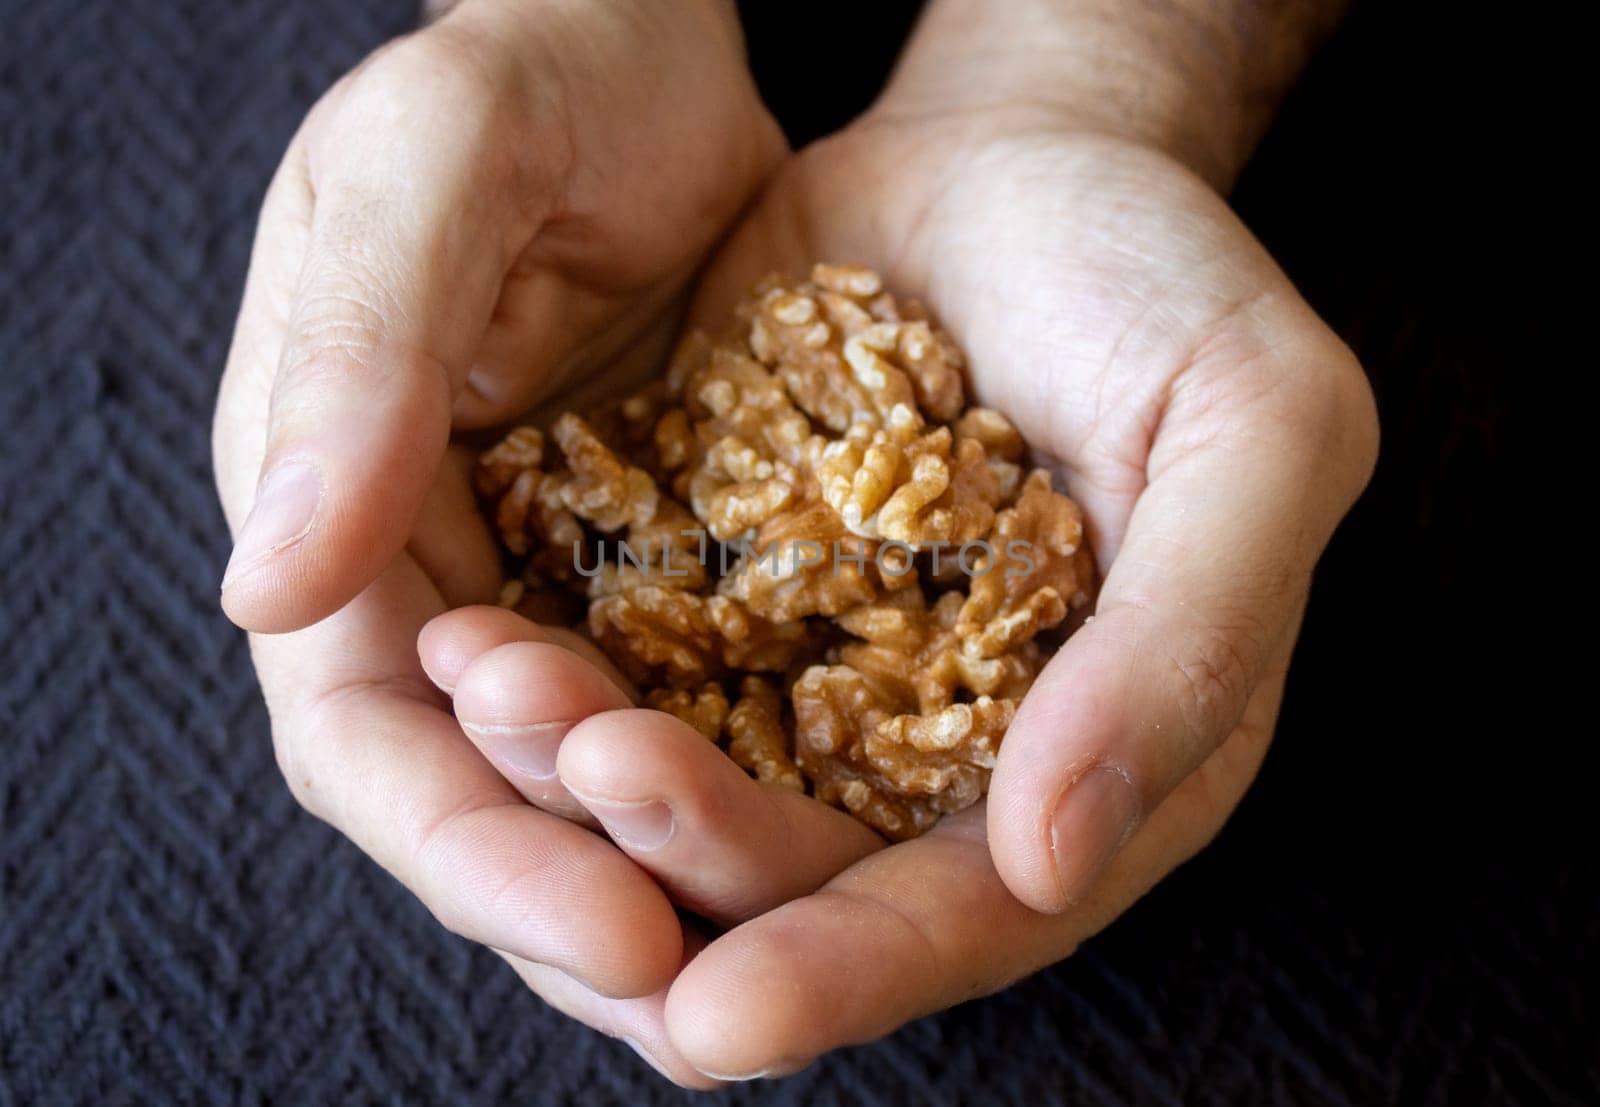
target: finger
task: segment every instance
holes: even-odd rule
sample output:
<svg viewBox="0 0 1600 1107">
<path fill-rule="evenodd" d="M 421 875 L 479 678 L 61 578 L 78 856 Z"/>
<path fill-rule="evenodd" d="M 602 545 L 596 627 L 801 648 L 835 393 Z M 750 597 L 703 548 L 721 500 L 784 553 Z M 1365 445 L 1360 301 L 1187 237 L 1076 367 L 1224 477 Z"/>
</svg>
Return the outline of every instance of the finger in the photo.
<svg viewBox="0 0 1600 1107">
<path fill-rule="evenodd" d="M 651 378 L 669 355 L 674 334 L 677 282 L 668 281 L 654 287 L 607 291 L 604 287 L 574 283 L 567 271 L 550 266 L 543 240 L 536 240 L 508 272 L 494 316 L 453 407 L 453 424 L 458 430 L 488 427 L 527 417 L 547 401 L 552 410 L 585 410 Z M 603 365 L 603 380 L 586 370 Z"/>
<path fill-rule="evenodd" d="M 402 557 L 352 604 L 315 627 L 292 635 L 252 639 L 272 714 L 280 764 L 294 794 L 308 809 L 333 824 L 411 889 L 448 928 L 465 937 L 566 971 L 606 996 L 648 995 L 669 981 L 681 958 L 681 929 L 672 907 L 653 881 L 601 837 L 528 806 L 500 774 L 473 749 L 426 680 L 409 645 L 412 634 L 396 634 L 396 625 L 439 600 L 417 566 Z"/>
<path fill-rule="evenodd" d="M 446 693 L 452 693 L 462 673 L 472 661 L 495 647 L 516 642 L 548 642 L 574 652 L 632 697 L 633 688 L 592 641 L 566 628 L 537 624 L 510 610 L 496 606 L 481 605 L 466 607 L 444 613 L 426 624 L 419 636 L 418 649 L 421 661 L 431 680 Z"/>
<path fill-rule="evenodd" d="M 501 645 L 480 655 L 462 672 L 454 688 L 456 721 L 486 759 L 529 801 L 549 812 L 592 825 L 587 809 L 570 795 L 557 773 L 557 752 L 570 731 L 593 714 L 632 706 L 627 694 L 575 653 L 549 642 L 523 641 Z"/>
<path fill-rule="evenodd" d="M 667 992 L 664 988 L 651 995 L 621 999 L 602 996 L 558 969 L 501 954 L 530 989 L 559 1011 L 626 1044 L 661 1075 L 683 1087 L 707 1091 L 722 1085 L 695 1069 L 679 1054 L 666 1032 L 664 1013 Z M 685 963 L 705 947 L 705 940 L 694 931 L 684 928 Z"/>
<path fill-rule="evenodd" d="M 678 904 L 723 925 L 743 921 L 815 889 L 849 865 L 885 845 L 882 839 L 851 817 L 787 787 L 753 780 L 713 743 L 680 719 L 656 710 L 618 710 L 592 716 L 570 730 L 561 746 L 557 769 L 566 788 L 598 819 L 618 845 L 660 882 Z"/>
<path fill-rule="evenodd" d="M 237 532 L 251 504 L 266 440 L 266 413 L 292 301 L 292 290 L 300 271 L 310 232 L 313 198 L 307 174 L 303 141 L 297 136 L 275 173 L 264 198 L 238 318 L 221 381 L 212 434 L 213 463 L 219 494 L 230 527 Z"/>
<path fill-rule="evenodd" d="M 1022 703 L 1001 749 L 990 792 L 989 831 L 999 870 L 1014 894 L 1039 911 L 1062 911 L 1084 893 L 1145 815 L 1209 756 L 1234 728 L 1268 661 L 1291 643 L 1314 563 L 1370 472 L 1372 448 L 1356 391 L 1366 387 L 1352 361 L 1349 367 L 1297 366 L 1307 376 L 1347 383 L 1349 395 L 1322 397 L 1301 388 L 1263 381 L 1253 373 L 1174 397 L 1150 463 L 1151 481 L 1139 498 L 1119 553 L 1104 582 L 1094 617 L 1054 656 Z M 1248 403 L 1218 392 L 1260 387 L 1268 399 Z"/>
<path fill-rule="evenodd" d="M 943 820 L 931 833 L 867 857 L 818 891 L 750 921 L 716 940 L 684 969 L 669 991 L 666 1010 L 667 1031 L 683 1057 L 705 1074 L 726 1080 L 785 1075 L 835 1047 L 873 1040 L 922 1015 L 989 993 L 1069 954 L 1213 836 L 1252 779 L 1266 748 L 1281 680 L 1262 694 L 1238 734 L 1158 810 L 1133 838 L 1095 889 L 1067 914 L 1045 915 L 1032 911 L 1012 896 L 992 864 L 981 807 Z"/>
<path fill-rule="evenodd" d="M 415 48 L 400 47 L 358 72 L 322 111 L 327 122 L 307 128 L 307 164 L 316 202 L 272 391 L 265 450 L 250 515 L 240 529 L 223 584 L 224 607 L 235 621 L 255 631 L 284 631 L 309 624 L 337 609 L 373 579 L 405 544 L 446 446 L 452 402 L 491 317 L 504 273 L 531 226 L 507 226 L 501 212 L 528 208 L 505 152 L 492 148 L 492 93 L 454 65 L 421 64 Z"/>
<path fill-rule="evenodd" d="M 478 505 L 470 482 L 476 455 L 471 451 L 455 445 L 448 450 L 429 491 L 416 526 L 406 547 L 408 552 L 438 588 L 446 604 L 452 607 L 495 602 L 502 584 L 501 557 Z"/>
</svg>

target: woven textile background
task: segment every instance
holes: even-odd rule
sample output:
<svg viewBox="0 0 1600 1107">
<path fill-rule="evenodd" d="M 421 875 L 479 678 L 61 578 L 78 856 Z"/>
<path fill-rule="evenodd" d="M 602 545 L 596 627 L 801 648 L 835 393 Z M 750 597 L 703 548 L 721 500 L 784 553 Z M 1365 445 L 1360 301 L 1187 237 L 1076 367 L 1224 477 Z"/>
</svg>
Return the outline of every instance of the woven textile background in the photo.
<svg viewBox="0 0 1600 1107">
<path fill-rule="evenodd" d="M 214 608 L 227 542 L 208 473 L 207 424 L 262 189 L 303 110 L 337 74 L 412 18 L 406 0 L 0 0 L 0 1107 L 61 1104 L 662 1103 L 684 1100 L 625 1048 L 566 1020 L 526 993 L 495 958 L 445 934 L 411 897 L 331 830 L 299 812 L 278 779 L 243 641 Z M 1561 805 L 1527 766 L 1555 747 L 1515 706 L 1505 654 L 1500 524 L 1509 413 L 1530 385 L 1515 371 L 1534 325 L 1521 280 L 1529 234 L 1509 214 L 1528 193 L 1492 101 L 1465 62 L 1489 34 L 1447 8 L 1401 16 L 1386 5 L 1361 10 L 1316 65 L 1238 190 L 1238 207 L 1371 369 L 1383 406 L 1387 449 L 1377 483 L 1339 536 L 1322 570 L 1276 748 L 1257 787 L 1220 840 L 1069 962 L 999 995 L 914 1024 L 881 1044 L 841 1051 L 777 1086 L 736 1088 L 722 1100 L 794 1103 L 1595 1103 L 1600 1097 L 1594 979 L 1600 895 L 1575 839 L 1544 820 Z M 856 103 L 821 99 L 795 63 L 796 35 L 757 23 L 751 47 L 772 102 L 798 137 L 843 120 L 882 78 L 882 60 L 852 59 Z M 798 32 L 824 49 L 850 5 Z"/>
</svg>

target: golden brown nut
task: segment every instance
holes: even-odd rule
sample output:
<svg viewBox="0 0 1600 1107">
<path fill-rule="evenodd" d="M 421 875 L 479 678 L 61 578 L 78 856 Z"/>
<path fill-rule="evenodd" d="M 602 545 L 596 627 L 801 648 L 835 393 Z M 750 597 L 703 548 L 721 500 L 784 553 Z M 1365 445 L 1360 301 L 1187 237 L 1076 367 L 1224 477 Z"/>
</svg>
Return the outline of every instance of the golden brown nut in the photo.
<svg viewBox="0 0 1600 1107">
<path fill-rule="evenodd" d="M 582 527 L 563 502 L 561 493 L 564 477 L 544 472 L 540 467 L 544 457 L 544 436 L 537 428 L 525 427 L 512 431 L 505 439 L 481 456 L 473 479 L 478 493 L 488 505 L 494 531 L 510 553 L 527 557 L 520 579 L 537 592 L 544 592 L 550 583 L 570 581 L 573 577 L 572 563 L 585 540 Z"/>
<path fill-rule="evenodd" d="M 921 419 L 917 404 L 936 419 L 948 419 L 961 410 L 960 356 L 923 321 L 902 322 L 891 298 L 881 295 L 881 282 L 875 273 L 862 267 L 817 265 L 810 280 L 790 289 L 777 284 L 760 293 L 750 309 L 749 347 L 757 358 L 774 369 L 797 406 L 825 430 L 841 434 L 858 425 L 876 429 L 892 417 Z"/>
<path fill-rule="evenodd" d="M 813 265 L 811 279 L 817 286 L 828 291 L 852 297 L 858 300 L 868 300 L 878 295 L 882 290 L 881 276 L 868 267 L 860 265 L 820 263 Z"/>
<path fill-rule="evenodd" d="M 911 440 L 898 440 L 891 430 L 877 430 L 868 438 L 856 433 L 827 444 L 817 468 L 821 494 L 854 534 L 902 543 L 918 549 L 936 545 L 960 545 L 982 537 L 989 527 L 1001 495 L 1001 483 L 980 442 L 969 437 L 954 441 L 949 427 L 940 427 Z"/>
<path fill-rule="evenodd" d="M 816 300 L 804 292 L 786 292 L 776 289 L 763 299 L 750 328 L 750 349 L 762 363 L 775 368 L 775 376 L 801 411 L 826 430 L 841 432 L 858 423 L 877 425 L 881 411 L 868 387 L 856 379 L 844 360 L 838 333 L 819 314 Z"/>
<path fill-rule="evenodd" d="M 588 629 L 595 640 L 626 676 L 645 687 L 663 681 L 676 688 L 700 685 L 719 670 L 715 632 L 705 610 L 706 596 L 647 584 L 593 600 L 589 608 Z"/>
<path fill-rule="evenodd" d="M 660 492 L 651 476 L 643 470 L 626 464 L 598 437 L 586 421 L 574 414 L 568 413 L 558 418 L 551 431 L 552 437 L 561 450 L 567 465 L 567 476 L 560 486 L 560 500 L 572 513 L 603 531 L 616 531 L 626 526 L 647 524 L 655 514 Z"/>
<path fill-rule="evenodd" d="M 793 406 L 781 382 L 749 353 L 720 346 L 712 348 L 704 364 L 690 373 L 685 384 L 685 409 L 694 421 L 696 435 L 706 448 L 730 435 L 751 445 L 765 458 L 798 462 L 801 448 L 813 431 L 805 416 Z"/>
<path fill-rule="evenodd" d="M 653 439 L 658 465 L 664 474 L 671 474 L 687 468 L 698 461 L 701 451 L 687 412 L 682 407 L 674 407 L 662 413 L 653 431 Z"/>
<path fill-rule="evenodd" d="M 837 514 L 824 503 L 812 502 L 780 515 L 763 525 L 718 586 L 718 593 L 741 602 L 755 615 L 781 623 L 816 615 L 835 616 L 869 602 L 887 590 L 915 585 L 915 568 L 884 553 L 880 563 L 881 544 L 860 538 L 847 530 Z"/>
<path fill-rule="evenodd" d="M 693 592 L 701 591 L 707 583 L 706 546 L 702 525 L 689 511 L 675 501 L 663 497 L 648 523 L 630 526 L 622 535 L 605 539 L 592 550 L 581 553 L 576 571 L 589 577 L 587 594 L 592 598 L 615 594 L 644 584 Z"/>
<path fill-rule="evenodd" d="M 966 410 L 952 425 L 958 441 L 971 438 L 983 445 L 987 463 L 994 475 L 1000 505 L 1011 502 L 1019 489 L 1022 477 L 1021 461 L 1025 452 L 1025 444 L 1019 432 L 1001 413 L 987 408 L 974 407 Z"/>
<path fill-rule="evenodd" d="M 775 622 L 751 613 L 742 603 L 727 596 L 713 595 L 706 600 L 706 612 L 720 639 L 722 662 L 731 669 L 752 672 L 783 672 L 801 658 L 812 652 L 814 647 L 812 630 L 804 621 Z"/>
<path fill-rule="evenodd" d="M 924 832 L 940 815 L 960 810 L 976 802 L 984 793 L 1003 734 L 1014 712 L 1014 701 L 992 701 L 987 697 L 924 714 L 892 714 L 896 699 L 891 691 L 849 666 L 811 666 L 790 690 L 796 717 L 796 748 L 798 765 L 815 783 L 817 798 L 844 808 L 892 840 L 902 840 Z"/>
<path fill-rule="evenodd" d="M 740 683 L 740 697 L 725 721 L 724 728 L 729 738 L 727 752 L 734 762 L 763 782 L 776 784 L 797 791 L 803 791 L 805 783 L 799 769 L 789 755 L 789 737 L 782 721 L 782 701 L 776 685 L 759 677 L 747 676 Z"/>
<path fill-rule="evenodd" d="M 1047 471 L 1035 469 L 1026 479 L 1014 505 L 998 513 L 988 541 L 993 551 L 971 583 L 969 596 L 961 610 L 957 630 L 969 654 L 990 659 L 1032 640 L 1038 632 L 1062 622 L 1069 608 L 1087 603 L 1093 567 L 1083 547 L 1082 513 L 1074 501 L 1053 491 Z"/>
<path fill-rule="evenodd" d="M 690 480 L 689 496 L 692 507 L 713 537 L 721 541 L 728 541 L 767 522 L 795 504 L 803 492 L 802 479 L 797 469 L 786 461 L 768 459 L 755 445 L 729 434 L 715 442 L 704 452 L 699 470 Z"/>
<path fill-rule="evenodd" d="M 544 451 L 544 434 L 536 427 L 527 426 L 514 429 L 502 440 L 479 457 L 474 479 L 478 495 L 485 498 L 497 497 L 505 493 L 516 479 L 526 471 L 541 469 Z"/>
<path fill-rule="evenodd" d="M 763 280 L 720 336 L 696 332 L 682 339 L 663 378 L 584 417 L 564 414 L 545 435 L 521 427 L 480 458 L 475 485 L 516 572 L 501 602 L 546 621 L 558 621 L 566 603 L 587 610 L 586 631 L 626 676 L 643 686 L 646 705 L 670 712 L 711 739 L 726 738 L 728 756 L 759 779 L 816 794 L 894 839 L 909 837 L 982 797 L 1014 708 L 1044 664 L 1038 633 L 1061 622 L 1069 606 L 1086 601 L 1093 575 L 1076 504 L 1053 491 L 1043 470 L 1023 478 L 1024 441 L 1004 415 L 967 404 L 962 355 L 919 305 L 885 293 L 879 275 L 861 266 L 817 265 L 806 281 Z"/>
<path fill-rule="evenodd" d="M 990 457 L 1012 462 L 1020 462 L 1025 448 L 1022 436 L 1004 415 L 995 410 L 981 407 L 972 407 L 963 412 L 953 425 L 954 432 L 958 438 L 970 438 L 979 442 Z"/>
<path fill-rule="evenodd" d="M 900 325 L 896 340 L 896 349 L 899 363 L 909 375 L 915 388 L 917 404 L 928 418 L 947 423 L 956 418 L 963 409 L 965 394 L 962 374 L 963 360 L 958 350 L 943 332 L 934 331 L 927 322 L 916 321 Z"/>
<path fill-rule="evenodd" d="M 958 592 L 945 593 L 932 608 L 925 608 L 919 590 L 888 597 L 878 604 L 859 608 L 836 620 L 841 628 L 863 640 L 842 645 L 836 652 L 838 659 L 891 690 L 905 710 L 936 711 L 955 703 L 960 694 L 1020 699 L 1041 667 L 1037 650 L 1029 645 L 988 659 L 965 650 L 955 628 L 964 599 Z"/>
<path fill-rule="evenodd" d="M 647 693 L 644 700 L 645 706 L 672 714 L 713 742 L 718 740 L 730 709 L 727 697 L 718 683 L 707 683 L 697 690 L 683 689 L 654 689 Z"/>
<path fill-rule="evenodd" d="M 988 778 L 995 764 L 999 746 L 1015 712 L 1015 701 L 980 697 L 971 703 L 957 703 L 928 714 L 903 714 L 882 722 L 863 740 L 862 753 L 865 761 L 901 793 L 930 797 L 929 802 L 944 811 L 960 810 L 974 802 L 987 790 Z"/>
</svg>

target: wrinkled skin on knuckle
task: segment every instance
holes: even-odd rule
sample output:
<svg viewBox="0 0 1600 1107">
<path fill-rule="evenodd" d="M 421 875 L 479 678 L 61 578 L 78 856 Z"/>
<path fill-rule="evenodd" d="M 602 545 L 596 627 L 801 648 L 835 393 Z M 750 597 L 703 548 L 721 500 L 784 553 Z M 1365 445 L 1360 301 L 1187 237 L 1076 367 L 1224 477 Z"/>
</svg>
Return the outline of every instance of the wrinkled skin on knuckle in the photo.
<svg viewBox="0 0 1600 1107">
<path fill-rule="evenodd" d="M 1285 462 L 1301 473 L 1308 490 L 1322 494 L 1317 498 L 1335 513 L 1326 520 L 1328 532 L 1369 483 L 1377 458 L 1378 430 L 1375 402 L 1371 387 L 1360 365 L 1347 348 L 1330 334 L 1324 339 L 1309 342 L 1294 350 L 1283 374 L 1285 384 L 1270 397 L 1264 415 L 1270 422 L 1269 431 L 1282 450 Z"/>
<path fill-rule="evenodd" d="M 1195 757 L 1183 759 L 1188 764 L 1206 757 L 1218 747 L 1238 722 L 1261 667 L 1270 637 L 1269 631 L 1252 618 L 1242 614 L 1229 626 L 1213 625 L 1191 631 L 1186 641 L 1179 643 L 1169 657 L 1168 669 L 1174 697 L 1186 730 L 1184 740 L 1196 744 Z"/>
<path fill-rule="evenodd" d="M 520 868 L 485 879 L 483 874 L 494 871 L 492 865 L 468 876 L 462 867 L 464 857 L 490 857 L 492 822 L 485 816 L 509 802 L 495 790 L 484 793 L 475 792 L 464 795 L 452 811 L 414 830 L 404 854 L 410 877 L 408 882 L 440 924 L 457 936 L 477 941 L 482 917 L 509 916 L 511 908 L 526 912 L 529 902 L 536 902 L 543 875 L 536 867 Z"/>
<path fill-rule="evenodd" d="M 1267 287 L 1246 298 L 1203 332 L 1187 369 L 1175 383 L 1170 396 L 1163 431 L 1162 449 L 1181 451 L 1223 441 L 1262 443 L 1282 458 L 1282 473 L 1295 473 L 1310 488 L 1333 490 L 1346 509 L 1369 479 L 1376 455 L 1377 422 L 1370 384 L 1352 352 L 1291 289 Z"/>
<path fill-rule="evenodd" d="M 454 937 L 473 942 L 479 941 L 470 921 L 468 911 L 455 897 L 446 895 L 442 897 L 429 897 L 422 900 L 424 907 L 439 926 Z"/>
<path fill-rule="evenodd" d="M 299 806 L 313 816 L 320 819 L 325 817 L 320 808 L 320 799 L 313 774 L 284 724 L 275 724 L 272 728 L 272 746 L 275 761 L 291 796 Z"/>
<path fill-rule="evenodd" d="M 373 384 L 381 387 L 383 374 L 401 370 L 409 372 L 412 367 L 395 365 L 394 359 L 378 356 L 385 335 L 394 331 L 404 318 L 404 310 L 385 289 L 390 285 L 380 274 L 384 266 L 368 245 L 335 251 L 340 255 L 311 263 L 339 267 L 339 281 L 317 289 L 301 300 L 296 312 L 293 345 L 284 351 L 280 377 L 310 384 L 333 383 L 357 373 L 379 377 Z"/>
<path fill-rule="evenodd" d="M 325 753 L 327 742 L 318 740 L 337 731 L 331 731 L 319 709 L 325 701 L 315 697 L 299 697 L 292 693 L 285 694 L 285 673 L 277 657 L 258 656 L 255 661 L 267 703 L 274 758 L 290 794 L 303 809 L 317 818 L 327 821 L 330 815 L 328 801 L 319 784 L 326 766 Z"/>
<path fill-rule="evenodd" d="M 499 100 L 512 71 L 487 41 L 452 27 L 434 27 L 396 39 L 378 49 L 331 89 L 325 101 L 347 126 L 380 123 L 403 123 L 421 113 L 439 112 L 442 116 L 483 113 Z"/>
<path fill-rule="evenodd" d="M 387 290 L 389 283 L 382 258 L 381 221 L 359 207 L 341 211 L 329 220 L 317 250 L 307 259 L 300 281 L 307 289 L 297 302 L 293 319 L 297 349 L 286 351 L 284 368 L 291 370 L 301 368 L 295 361 L 322 348 L 371 347 L 375 338 L 397 322 L 391 314 L 401 308 Z"/>
<path fill-rule="evenodd" d="M 1304 403 L 1303 384 L 1309 348 L 1294 298 L 1272 288 L 1258 288 L 1243 292 L 1213 320 L 1195 332 L 1188 357 L 1173 385 L 1173 404 L 1187 409 L 1185 414 L 1219 421 L 1242 416 L 1263 425 L 1285 412 L 1296 411 Z"/>
<path fill-rule="evenodd" d="M 315 182 L 323 187 L 348 175 L 360 179 L 362 158 L 351 153 L 373 148 L 374 142 L 398 143 L 417 160 L 439 156 L 441 151 L 469 159 L 479 189 L 493 195 L 515 196 L 526 183 L 534 165 L 550 163 L 548 145 L 530 138 L 548 139 L 559 133 L 557 128 L 533 126 L 551 99 L 543 86 L 536 92 L 517 44 L 505 42 L 490 29 L 443 23 L 386 44 L 338 82 L 313 109 L 304 132 Z M 397 182 L 372 182 L 379 195 Z"/>
<path fill-rule="evenodd" d="M 471 909 L 458 902 L 458 896 L 449 894 L 437 898 L 437 905 L 430 909 L 448 930 L 460 937 L 477 941 L 478 925 L 469 919 L 472 914 L 480 912 L 491 918 L 523 920 L 520 929 L 531 931 L 537 930 L 539 920 L 529 905 L 542 897 L 548 877 L 537 871 L 519 870 L 504 875 L 477 892 L 477 901 Z M 446 872 L 443 880 L 455 880 L 454 872 Z"/>
</svg>

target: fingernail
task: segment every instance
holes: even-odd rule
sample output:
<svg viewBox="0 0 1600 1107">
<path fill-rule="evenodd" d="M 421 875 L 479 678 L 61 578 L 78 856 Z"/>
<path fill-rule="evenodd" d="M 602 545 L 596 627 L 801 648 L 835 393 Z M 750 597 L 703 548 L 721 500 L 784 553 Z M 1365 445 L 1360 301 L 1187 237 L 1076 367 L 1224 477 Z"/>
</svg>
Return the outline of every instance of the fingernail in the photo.
<svg viewBox="0 0 1600 1107">
<path fill-rule="evenodd" d="M 658 849 L 669 841 L 674 831 L 675 826 L 670 807 L 658 800 L 650 800 L 637 803 L 623 803 L 588 798 L 574 791 L 574 796 L 597 818 L 609 834 L 621 844 L 635 851 L 646 852 Z"/>
<path fill-rule="evenodd" d="M 1091 888 L 1112 859 L 1135 830 L 1140 820 L 1140 802 L 1131 782 L 1124 774 L 1102 765 L 1089 771 L 1069 787 L 1058 802 L 1051 824 L 1051 848 L 1061 894 L 1068 904 L 1074 904 Z"/>
<path fill-rule="evenodd" d="M 241 530 L 225 571 L 221 587 L 224 591 L 236 579 L 303 538 L 312 525 L 323 494 L 321 475 L 317 468 L 308 461 L 292 460 L 277 465 L 260 483 L 254 505 Z"/>
<path fill-rule="evenodd" d="M 562 740 L 574 724 L 570 719 L 536 724 L 512 725 L 475 724 L 459 719 L 461 725 L 488 758 L 504 771 L 542 782 L 555 778 L 557 755 Z"/>
<path fill-rule="evenodd" d="M 777 1079 L 793 1075 L 808 1067 L 810 1061 L 783 1061 L 758 1071 L 742 1074 L 721 1074 L 699 1069 L 702 1074 L 712 1079 L 731 1083 L 751 1081 L 761 1079 Z"/>
</svg>

